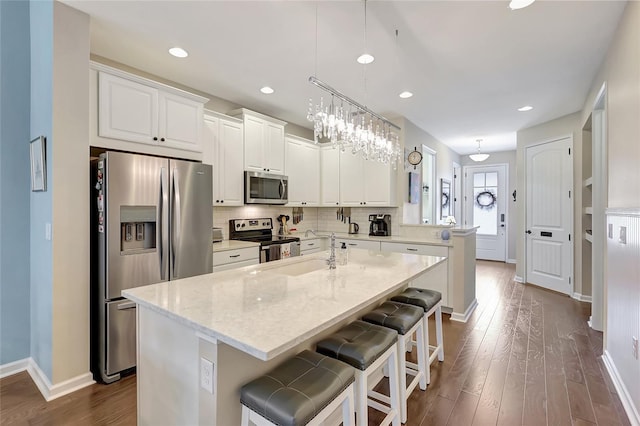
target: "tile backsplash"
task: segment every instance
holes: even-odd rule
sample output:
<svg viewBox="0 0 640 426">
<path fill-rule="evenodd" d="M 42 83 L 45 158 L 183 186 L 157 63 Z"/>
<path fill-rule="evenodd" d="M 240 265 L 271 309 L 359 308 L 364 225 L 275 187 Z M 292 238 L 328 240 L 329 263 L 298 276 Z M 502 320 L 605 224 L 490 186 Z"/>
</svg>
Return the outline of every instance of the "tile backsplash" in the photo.
<svg viewBox="0 0 640 426">
<path fill-rule="evenodd" d="M 278 231 L 277 217 L 282 214 L 288 215 L 293 218 L 291 207 L 263 205 L 253 205 L 240 207 L 213 207 L 213 226 L 222 229 L 224 240 L 229 238 L 229 219 L 239 219 L 269 217 L 274 220 L 274 232 Z M 323 231 L 348 233 L 348 224 L 336 219 L 336 207 L 330 207 L 303 207 L 303 220 L 294 226 L 291 219 L 288 223 L 289 228 L 295 228 L 299 231 L 305 231 L 311 229 Z M 360 224 L 360 233 L 366 235 L 369 231 L 368 215 L 373 214 L 391 214 L 392 235 L 399 235 L 399 208 L 351 208 L 351 221 Z"/>
</svg>

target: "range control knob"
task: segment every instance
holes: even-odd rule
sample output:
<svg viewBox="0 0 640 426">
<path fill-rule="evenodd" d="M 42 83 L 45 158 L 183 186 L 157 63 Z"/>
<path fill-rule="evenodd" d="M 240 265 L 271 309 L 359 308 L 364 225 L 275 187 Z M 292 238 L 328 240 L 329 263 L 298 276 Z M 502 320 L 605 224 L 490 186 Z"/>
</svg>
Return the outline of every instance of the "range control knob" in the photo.
<svg viewBox="0 0 640 426">
<path fill-rule="evenodd" d="M 243 223 L 242 222 L 241 227 L 245 227 L 245 223 Z"/>
<path fill-rule="evenodd" d="M 239 228 L 240 226 L 240 224 L 238 223 L 236 223 L 236 228 Z"/>
</svg>

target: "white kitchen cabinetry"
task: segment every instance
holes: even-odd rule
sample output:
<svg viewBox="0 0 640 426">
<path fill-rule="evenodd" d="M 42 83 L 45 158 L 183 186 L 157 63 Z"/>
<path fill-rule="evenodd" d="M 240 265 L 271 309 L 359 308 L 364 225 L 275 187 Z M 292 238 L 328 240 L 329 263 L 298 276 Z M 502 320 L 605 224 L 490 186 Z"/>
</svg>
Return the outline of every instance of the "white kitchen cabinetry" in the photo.
<svg viewBox="0 0 640 426">
<path fill-rule="evenodd" d="M 322 251 L 324 249 L 323 238 L 315 238 L 313 239 L 301 240 L 300 245 L 300 255 L 307 255 L 318 252 Z"/>
<path fill-rule="evenodd" d="M 312 206 L 317 207 L 320 203 L 320 156 L 319 147 L 312 142 L 292 135 L 287 135 L 285 139 L 286 143 L 285 167 L 289 185 L 288 192 L 288 206 Z"/>
<path fill-rule="evenodd" d="M 259 248 L 257 245 L 256 247 L 252 247 L 216 252 L 213 253 L 213 272 L 217 272 L 251 265 L 259 264 Z"/>
<path fill-rule="evenodd" d="M 202 152 L 202 131 L 203 105 L 208 99 L 192 94 L 114 69 L 93 63 L 92 67 L 98 70 L 98 136 L 108 138 L 187 151 Z"/>
<path fill-rule="evenodd" d="M 380 241 L 375 241 L 354 239 L 336 238 L 336 249 L 340 248 L 343 242 L 347 245 L 348 248 L 356 248 L 360 249 L 380 251 L 381 245 Z"/>
<path fill-rule="evenodd" d="M 320 148 L 320 187 L 321 193 L 320 202 L 322 206 L 336 206 L 340 204 L 340 149 L 329 146 Z"/>
<path fill-rule="evenodd" d="M 348 150 L 340 155 L 340 178 L 340 205 L 345 206 L 396 206 L 395 190 L 396 186 L 396 173 L 390 163 L 386 164 L 373 160 L 365 160 L 359 153 L 354 155 Z"/>
<path fill-rule="evenodd" d="M 429 274 L 425 274 L 417 278 L 410 283 L 411 287 L 435 290 L 442 294 L 442 304 L 447 307 L 451 307 L 449 296 L 450 292 L 449 289 L 452 288 L 452 277 L 449 276 L 448 269 L 449 258 L 447 260 L 434 267 Z M 449 257 L 449 247 L 443 246 L 419 244 L 401 243 L 381 242 L 381 251 L 436 256 L 445 257 Z"/>
<path fill-rule="evenodd" d="M 236 206 L 243 206 L 243 124 L 241 120 L 213 112 L 207 111 L 204 116 L 203 163 L 213 165 L 213 205 Z"/>
<path fill-rule="evenodd" d="M 265 172 L 276 174 L 284 174 L 285 156 L 284 122 L 253 111 L 248 110 L 243 108 L 230 112 L 229 115 L 241 117 L 244 123 L 244 170 L 250 171 Z"/>
</svg>

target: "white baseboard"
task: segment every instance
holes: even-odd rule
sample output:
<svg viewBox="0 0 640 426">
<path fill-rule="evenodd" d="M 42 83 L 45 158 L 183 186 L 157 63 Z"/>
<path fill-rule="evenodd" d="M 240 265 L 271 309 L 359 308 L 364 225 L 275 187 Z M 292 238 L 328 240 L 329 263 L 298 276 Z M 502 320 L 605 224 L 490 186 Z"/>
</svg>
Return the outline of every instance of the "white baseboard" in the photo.
<svg viewBox="0 0 640 426">
<path fill-rule="evenodd" d="M 0 365 L 0 378 L 3 378 L 27 370 L 29 363 L 30 358 L 26 358 L 24 359 L 5 364 Z"/>
<path fill-rule="evenodd" d="M 523 277 L 518 276 L 516 275 L 514 279 L 514 281 L 519 283 L 523 283 L 525 282 Z"/>
<path fill-rule="evenodd" d="M 608 351 L 605 350 L 602 357 L 603 361 L 620 399 L 627 415 L 632 426 L 640 426 L 640 415 L 638 411 L 638 407 L 635 407 L 630 395 Z"/>
<path fill-rule="evenodd" d="M 580 301 L 585 302 L 591 303 L 592 301 L 592 296 L 583 295 L 579 293 L 574 292 L 571 296 L 572 298 Z"/>
<path fill-rule="evenodd" d="M 516 264 L 516 259 L 508 259 L 507 258 L 506 263 L 511 264 Z"/>
<path fill-rule="evenodd" d="M 47 402 L 50 401 L 95 383 L 95 382 L 91 373 L 82 374 L 57 384 L 52 385 L 50 381 L 46 375 L 32 358 L 29 358 L 29 364 L 27 369 L 32 379 Z"/>
<path fill-rule="evenodd" d="M 451 320 L 466 323 L 471 315 L 474 311 L 478 305 L 477 299 L 474 299 L 464 313 L 464 314 L 453 312 L 452 313 L 450 319 Z"/>
<path fill-rule="evenodd" d="M 46 375 L 32 358 L 28 358 L 1 365 L 0 368 L 0 378 L 12 375 L 23 371 L 27 371 L 46 401 L 50 401 L 95 383 L 91 373 L 86 373 L 57 384 L 52 385 L 50 381 Z"/>
</svg>

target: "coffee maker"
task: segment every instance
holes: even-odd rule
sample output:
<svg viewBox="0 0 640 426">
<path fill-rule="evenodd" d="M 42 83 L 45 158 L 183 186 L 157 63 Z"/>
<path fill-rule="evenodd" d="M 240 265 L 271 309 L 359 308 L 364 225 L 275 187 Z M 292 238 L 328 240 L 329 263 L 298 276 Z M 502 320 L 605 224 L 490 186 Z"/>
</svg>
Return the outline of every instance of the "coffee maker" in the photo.
<svg viewBox="0 0 640 426">
<path fill-rule="evenodd" d="M 391 236 L 391 215 L 387 214 L 375 214 L 369 215 L 370 227 L 369 236 Z"/>
</svg>

